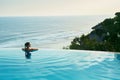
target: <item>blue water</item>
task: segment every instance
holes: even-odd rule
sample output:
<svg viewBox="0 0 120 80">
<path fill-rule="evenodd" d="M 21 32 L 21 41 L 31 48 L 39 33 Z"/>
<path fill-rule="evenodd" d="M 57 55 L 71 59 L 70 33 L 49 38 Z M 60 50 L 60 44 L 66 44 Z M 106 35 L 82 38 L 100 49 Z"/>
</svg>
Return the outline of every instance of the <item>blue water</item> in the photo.
<svg viewBox="0 0 120 80">
<path fill-rule="evenodd" d="M 120 75 L 119 77 L 120 71 L 120 61 L 115 59 L 114 57 L 114 53 L 105 52 L 87 51 L 83 51 L 61 50 L 57 50 L 47 49 L 49 50 L 43 49 L 32 53 L 31 59 L 26 59 L 24 55 L 24 52 L 20 49 L 0 49 L 0 80 L 40 80 L 120 80 Z"/>
<path fill-rule="evenodd" d="M 63 48 L 63 46 L 68 46 L 74 37 L 82 35 L 83 33 L 85 34 L 90 32 L 92 27 L 104 20 L 106 18 L 111 17 L 109 16 L 57 16 L 52 16 L 50 17 L 0 17 L 0 47 L 3 48 L 18 48 L 23 47 L 24 43 L 28 41 L 32 43 L 32 46 L 42 48 Z"/>
</svg>

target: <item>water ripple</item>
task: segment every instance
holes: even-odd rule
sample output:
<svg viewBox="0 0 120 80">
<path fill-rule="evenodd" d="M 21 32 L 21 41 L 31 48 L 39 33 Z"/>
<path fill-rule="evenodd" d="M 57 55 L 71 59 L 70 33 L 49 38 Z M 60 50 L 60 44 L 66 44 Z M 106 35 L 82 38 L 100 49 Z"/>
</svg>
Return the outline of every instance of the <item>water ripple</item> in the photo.
<svg viewBox="0 0 120 80">
<path fill-rule="evenodd" d="M 120 63 L 118 60 L 114 59 L 114 54 L 110 53 L 103 52 L 81 51 L 73 51 L 55 50 L 41 50 L 37 52 L 32 54 L 32 58 L 30 59 L 25 59 L 24 54 L 22 51 L 16 50 L 12 50 L 8 49 L 10 50 L 0 50 L 0 80 L 20 80 L 24 78 L 26 80 L 97 80 L 120 80 L 119 73 L 120 75 L 120 66 L 119 68 Z"/>
</svg>

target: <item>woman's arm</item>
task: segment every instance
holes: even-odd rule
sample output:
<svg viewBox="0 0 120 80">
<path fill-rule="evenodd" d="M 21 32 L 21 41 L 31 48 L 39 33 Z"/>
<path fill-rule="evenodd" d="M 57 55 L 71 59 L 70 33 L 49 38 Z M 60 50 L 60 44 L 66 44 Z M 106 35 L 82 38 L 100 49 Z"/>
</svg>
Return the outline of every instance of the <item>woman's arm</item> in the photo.
<svg viewBox="0 0 120 80">
<path fill-rule="evenodd" d="M 31 52 L 39 50 L 36 48 L 31 48 L 30 50 Z"/>
</svg>

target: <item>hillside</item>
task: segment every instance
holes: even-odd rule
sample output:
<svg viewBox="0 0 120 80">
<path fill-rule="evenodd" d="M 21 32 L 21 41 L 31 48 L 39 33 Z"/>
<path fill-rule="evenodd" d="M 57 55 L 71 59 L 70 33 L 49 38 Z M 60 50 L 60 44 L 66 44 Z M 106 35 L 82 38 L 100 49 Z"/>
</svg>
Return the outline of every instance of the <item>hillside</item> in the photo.
<svg viewBox="0 0 120 80">
<path fill-rule="evenodd" d="M 69 49 L 73 49 L 84 50 L 94 50 L 103 51 L 107 51 L 120 52 L 120 12 L 116 12 L 118 13 L 115 13 L 115 17 L 114 18 L 110 18 L 106 19 L 102 22 L 91 28 L 93 29 L 89 34 L 85 35 L 84 34 L 80 37 L 78 37 L 74 38 L 69 47 Z"/>
</svg>

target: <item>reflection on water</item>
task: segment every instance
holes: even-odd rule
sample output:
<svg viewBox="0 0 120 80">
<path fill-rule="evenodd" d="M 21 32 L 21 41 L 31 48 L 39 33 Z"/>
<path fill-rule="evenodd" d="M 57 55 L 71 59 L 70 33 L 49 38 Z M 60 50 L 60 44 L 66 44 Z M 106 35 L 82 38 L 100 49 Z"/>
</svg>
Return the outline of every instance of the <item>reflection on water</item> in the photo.
<svg viewBox="0 0 120 80">
<path fill-rule="evenodd" d="M 115 53 L 117 54 L 114 54 L 115 58 L 119 60 L 120 60 L 120 54 L 119 53 Z"/>
<path fill-rule="evenodd" d="M 68 51 L 62 50 L 41 50 L 32 53 L 32 58 L 30 59 L 25 59 L 24 54 L 24 52 L 18 49 L 4 49 L 0 50 L 0 80 L 23 80 L 21 79 L 30 80 L 97 80 L 120 80 L 120 75 L 119 77 L 120 71 L 120 64 L 119 60 L 114 59 L 114 54 L 110 53 L 103 52 L 87 51 L 72 51 L 66 50 Z"/>
</svg>

